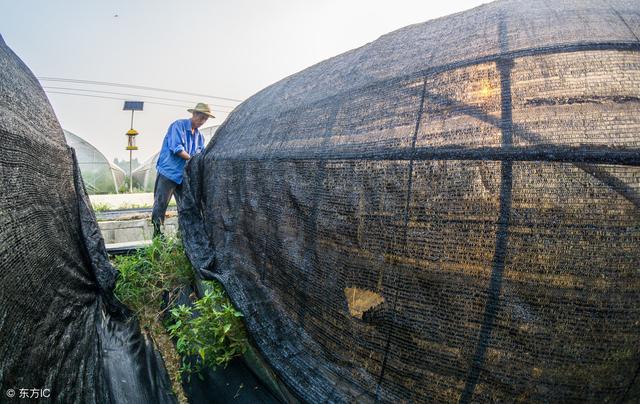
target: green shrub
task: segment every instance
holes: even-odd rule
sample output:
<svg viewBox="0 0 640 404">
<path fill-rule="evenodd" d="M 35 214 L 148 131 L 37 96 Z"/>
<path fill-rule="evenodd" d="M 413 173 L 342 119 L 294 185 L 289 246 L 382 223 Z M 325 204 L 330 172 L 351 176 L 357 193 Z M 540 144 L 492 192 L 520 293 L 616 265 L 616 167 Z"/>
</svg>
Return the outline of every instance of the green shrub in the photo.
<svg viewBox="0 0 640 404">
<path fill-rule="evenodd" d="M 170 303 L 177 298 L 180 288 L 191 284 L 193 279 L 193 271 L 190 263 L 185 255 L 181 240 L 174 238 L 168 238 L 164 241 L 155 238 L 151 245 L 131 255 L 118 256 L 114 257 L 114 265 L 118 268 L 120 275 L 115 288 L 115 293 L 118 298 L 143 318 L 153 315 L 157 321 L 161 313 L 162 299 L 163 293 L 168 293 Z"/>
<path fill-rule="evenodd" d="M 99 203 L 92 203 L 93 210 L 97 212 L 100 212 L 107 211 L 111 210 L 111 206 L 107 203 L 103 203 L 97 202 Z"/>
<path fill-rule="evenodd" d="M 175 373 L 171 377 L 176 380 L 178 373 L 189 378 L 194 373 L 199 373 L 205 367 L 225 366 L 232 358 L 245 352 L 246 346 L 246 334 L 241 320 L 242 314 L 234 308 L 221 285 L 214 281 L 203 281 L 206 291 L 203 297 L 194 301 L 193 307 L 183 305 L 175 306 L 175 301 L 180 295 L 182 288 L 193 284 L 193 269 L 185 254 L 181 239 L 169 237 L 164 240 L 154 239 L 151 245 L 131 255 L 113 257 L 113 262 L 120 272 L 115 291 L 117 297 L 136 313 L 143 328 L 149 329 L 155 336 L 168 333 L 176 342 L 176 351 L 182 357 L 181 364 L 176 357 Z M 163 326 L 160 321 L 161 316 L 168 308 L 171 313 Z M 168 293 L 169 303 L 166 309 L 162 310 L 163 298 Z M 169 348 L 164 346 L 163 355 L 167 361 Z M 195 355 L 197 359 L 193 364 L 186 357 Z M 194 312 L 199 314 L 196 318 Z"/>
<path fill-rule="evenodd" d="M 124 182 L 122 183 L 118 189 L 118 193 L 124 194 L 129 193 L 129 178 L 127 175 Z M 134 193 L 138 193 L 145 192 L 144 188 L 134 179 L 132 192 Z"/>
<path fill-rule="evenodd" d="M 139 203 L 123 202 L 125 203 L 121 203 L 118 207 L 118 209 L 135 209 L 148 208 L 152 208 L 152 204 L 144 203 Z"/>
<path fill-rule="evenodd" d="M 193 373 L 199 373 L 205 366 L 214 369 L 218 366 L 226 366 L 231 359 L 245 352 L 247 340 L 245 331 L 240 318 L 242 314 L 234 308 L 220 284 L 213 281 L 205 281 L 206 291 L 203 297 L 195 301 L 193 307 L 182 305 L 176 307 L 171 310 L 172 323 L 168 328 L 170 335 L 176 339 L 176 349 L 183 358 L 182 365 L 180 372 L 188 377 Z M 194 361 L 189 361 L 188 356 L 195 357 Z M 195 317 L 194 312 L 198 313 Z"/>
</svg>

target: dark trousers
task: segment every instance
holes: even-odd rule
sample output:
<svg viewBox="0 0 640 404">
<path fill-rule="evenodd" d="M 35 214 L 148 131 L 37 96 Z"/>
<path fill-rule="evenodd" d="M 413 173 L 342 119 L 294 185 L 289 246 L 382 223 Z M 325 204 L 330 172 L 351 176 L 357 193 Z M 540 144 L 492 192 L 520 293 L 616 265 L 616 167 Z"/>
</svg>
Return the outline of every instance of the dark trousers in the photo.
<svg viewBox="0 0 640 404">
<path fill-rule="evenodd" d="M 154 203 L 152 213 L 152 223 L 154 224 L 154 228 L 159 229 L 160 224 L 164 224 L 165 214 L 172 195 L 175 197 L 177 205 L 180 205 L 182 187 L 159 173 L 157 175 L 154 187 Z"/>
</svg>

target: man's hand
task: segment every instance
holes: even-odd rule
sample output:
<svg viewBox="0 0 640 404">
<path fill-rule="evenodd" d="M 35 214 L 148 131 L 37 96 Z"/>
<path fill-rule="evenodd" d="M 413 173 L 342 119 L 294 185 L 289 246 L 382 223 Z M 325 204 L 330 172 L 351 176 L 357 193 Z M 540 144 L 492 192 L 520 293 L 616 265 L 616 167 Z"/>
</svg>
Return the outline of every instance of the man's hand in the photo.
<svg viewBox="0 0 640 404">
<path fill-rule="evenodd" d="M 188 160 L 192 157 L 185 151 L 183 150 L 176 154 L 176 155 L 180 157 L 185 160 Z"/>
</svg>

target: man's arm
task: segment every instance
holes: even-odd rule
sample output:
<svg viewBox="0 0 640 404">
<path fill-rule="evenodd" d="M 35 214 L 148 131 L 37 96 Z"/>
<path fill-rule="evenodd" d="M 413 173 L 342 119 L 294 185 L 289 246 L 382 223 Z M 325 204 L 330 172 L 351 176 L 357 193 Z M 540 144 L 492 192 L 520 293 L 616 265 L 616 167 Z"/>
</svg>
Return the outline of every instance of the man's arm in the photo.
<svg viewBox="0 0 640 404">
<path fill-rule="evenodd" d="M 182 150 L 175 154 L 185 160 L 189 160 L 191 157 L 186 151 Z"/>
<path fill-rule="evenodd" d="M 180 121 L 176 121 L 169 127 L 167 135 L 167 141 L 169 150 L 174 154 L 179 157 L 185 160 L 189 160 L 191 156 L 185 151 L 184 144 L 183 135 L 183 131 L 178 123 Z"/>
</svg>

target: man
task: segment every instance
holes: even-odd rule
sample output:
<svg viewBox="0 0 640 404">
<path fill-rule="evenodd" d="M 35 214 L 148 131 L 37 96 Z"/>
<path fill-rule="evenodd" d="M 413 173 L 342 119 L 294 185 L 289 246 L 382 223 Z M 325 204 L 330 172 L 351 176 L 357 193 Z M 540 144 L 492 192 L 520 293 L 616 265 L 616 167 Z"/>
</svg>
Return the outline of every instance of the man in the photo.
<svg viewBox="0 0 640 404">
<path fill-rule="evenodd" d="M 209 117 L 214 118 L 208 105 L 204 103 L 198 103 L 195 108 L 186 110 L 192 114 L 191 119 L 181 119 L 174 122 L 170 125 L 164 139 L 156 167 L 157 173 L 154 189 L 154 202 L 152 214 L 152 221 L 154 228 L 154 238 L 162 235 L 160 226 L 163 225 L 167 206 L 173 194 L 178 205 L 180 205 L 181 191 L 181 186 L 183 179 L 183 171 L 187 160 L 204 149 L 204 138 L 198 129 L 206 122 Z"/>
</svg>

